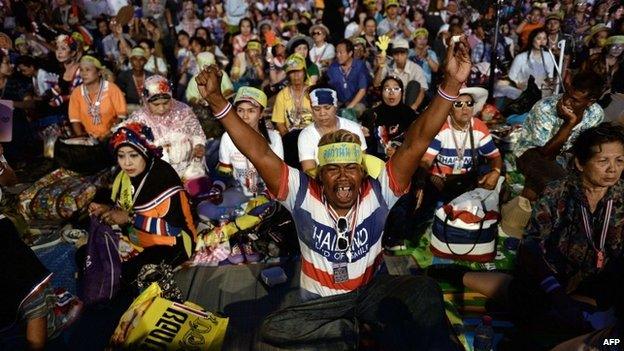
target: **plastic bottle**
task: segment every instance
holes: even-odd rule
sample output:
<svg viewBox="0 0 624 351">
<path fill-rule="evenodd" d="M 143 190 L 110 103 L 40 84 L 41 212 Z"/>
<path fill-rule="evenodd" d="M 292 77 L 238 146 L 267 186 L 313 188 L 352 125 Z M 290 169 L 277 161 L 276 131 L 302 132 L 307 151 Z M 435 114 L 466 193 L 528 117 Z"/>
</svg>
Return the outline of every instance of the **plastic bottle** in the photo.
<svg viewBox="0 0 624 351">
<path fill-rule="evenodd" d="M 492 325 L 492 318 L 486 315 L 482 317 L 482 320 L 480 324 L 475 330 L 475 334 L 473 344 L 474 351 L 492 351 L 493 347 L 494 331 Z"/>
</svg>

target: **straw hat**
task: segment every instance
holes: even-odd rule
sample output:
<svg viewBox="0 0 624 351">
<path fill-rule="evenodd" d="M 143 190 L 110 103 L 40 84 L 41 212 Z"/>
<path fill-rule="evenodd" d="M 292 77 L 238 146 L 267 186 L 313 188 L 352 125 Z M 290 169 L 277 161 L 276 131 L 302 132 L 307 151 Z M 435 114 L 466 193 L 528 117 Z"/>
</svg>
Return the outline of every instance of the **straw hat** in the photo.
<svg viewBox="0 0 624 351">
<path fill-rule="evenodd" d="M 517 196 L 507 203 L 501 206 L 501 216 L 500 229 L 507 235 L 518 238 L 522 238 L 524 235 L 525 228 L 530 220 L 532 209 L 530 201 L 522 196 Z"/>
</svg>

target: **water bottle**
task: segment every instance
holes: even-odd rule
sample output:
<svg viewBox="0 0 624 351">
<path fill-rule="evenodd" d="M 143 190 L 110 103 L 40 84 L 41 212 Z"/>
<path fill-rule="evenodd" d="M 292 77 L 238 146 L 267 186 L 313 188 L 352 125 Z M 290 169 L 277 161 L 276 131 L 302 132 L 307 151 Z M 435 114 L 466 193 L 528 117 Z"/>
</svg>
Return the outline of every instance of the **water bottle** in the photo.
<svg viewBox="0 0 624 351">
<path fill-rule="evenodd" d="M 473 345 L 474 351 L 492 351 L 493 347 L 494 331 L 492 327 L 492 318 L 486 315 L 482 317 L 482 320 L 479 326 L 475 329 L 475 333 Z"/>
</svg>

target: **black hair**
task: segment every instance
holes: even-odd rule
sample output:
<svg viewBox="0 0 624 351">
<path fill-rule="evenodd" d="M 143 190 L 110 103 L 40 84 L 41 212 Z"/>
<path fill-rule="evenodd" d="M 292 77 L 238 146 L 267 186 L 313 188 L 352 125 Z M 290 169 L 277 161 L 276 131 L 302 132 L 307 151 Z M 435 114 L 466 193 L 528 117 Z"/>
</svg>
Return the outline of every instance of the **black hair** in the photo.
<svg viewBox="0 0 624 351">
<path fill-rule="evenodd" d="M 536 37 L 541 33 L 547 33 L 546 28 L 544 27 L 539 27 L 537 28 L 532 30 L 529 35 L 528 40 L 526 44 L 525 51 L 530 51 L 532 48 L 533 43 Z"/>
<path fill-rule="evenodd" d="M 369 20 L 373 20 L 375 23 L 376 24 L 377 24 L 377 20 L 373 17 L 371 16 L 367 16 L 364 20 L 364 24 L 366 24 Z"/>
<path fill-rule="evenodd" d="M 480 20 L 478 20 L 471 23 L 470 24 L 470 28 L 473 30 L 475 30 L 480 27 L 483 28 L 484 28 L 484 25 L 482 21 Z"/>
<path fill-rule="evenodd" d="M 571 86 L 573 90 L 587 93 L 589 99 L 596 100 L 600 98 L 604 92 L 603 81 L 602 79 L 598 79 L 593 71 L 581 71 L 574 76 L 572 80 Z"/>
<path fill-rule="evenodd" d="M 385 85 L 387 81 L 392 80 L 396 82 L 399 86 L 400 89 L 401 87 L 401 95 L 402 97 L 405 93 L 405 90 L 403 86 L 403 82 L 399 77 L 392 75 L 388 75 L 387 77 L 382 80 L 380 85 L 379 86 L 383 91 L 383 86 Z"/>
<path fill-rule="evenodd" d="M 624 127 L 618 124 L 608 122 L 604 122 L 595 127 L 590 128 L 580 133 L 574 142 L 571 150 L 575 158 L 579 164 L 584 165 L 596 154 L 601 151 L 601 145 L 612 142 L 618 142 L 624 146 Z"/>
<path fill-rule="evenodd" d="M 306 67 L 311 67 L 313 63 L 311 62 L 309 51 L 312 49 L 309 44 L 306 40 L 302 38 L 302 39 L 295 40 L 291 46 L 291 49 L 289 53 L 288 51 L 288 55 L 293 55 L 291 54 L 295 53 L 295 48 L 302 44 L 305 44 L 308 48 L 308 54 L 305 59 L 306 63 Z"/>
<path fill-rule="evenodd" d="M 150 39 L 145 38 L 140 40 L 139 39 L 138 45 L 141 46 L 139 45 L 143 43 L 147 44 L 150 49 L 150 50 L 155 48 L 155 46 L 154 41 Z"/>
<path fill-rule="evenodd" d="M 184 30 L 181 30 L 177 32 L 176 37 L 179 37 L 180 35 L 184 35 L 190 38 L 190 37 L 189 33 Z"/>
<path fill-rule="evenodd" d="M 240 29 L 243 22 L 244 21 L 248 21 L 250 25 L 252 33 L 254 28 L 254 23 L 252 19 L 248 17 L 245 17 L 240 20 L 238 26 L 240 32 Z"/>
<path fill-rule="evenodd" d="M 336 47 L 337 49 L 338 45 L 344 44 L 348 53 L 353 53 L 354 51 L 354 46 L 352 42 L 350 40 L 346 39 L 341 39 L 336 45 Z"/>
<path fill-rule="evenodd" d="M 204 38 L 196 36 L 190 37 L 189 44 L 193 44 L 191 43 L 196 42 L 203 48 L 207 47 L 207 42 Z"/>
<path fill-rule="evenodd" d="M 27 55 L 22 55 L 17 58 L 15 62 L 15 66 L 23 65 L 31 67 L 34 67 L 35 69 L 39 67 L 36 60 L 31 56 Z"/>
<path fill-rule="evenodd" d="M 404 87 L 403 83 L 401 79 L 393 75 L 387 75 L 381 82 L 380 87 L 383 89 L 385 83 L 390 80 L 397 82 L 397 83 L 403 92 Z"/>
</svg>

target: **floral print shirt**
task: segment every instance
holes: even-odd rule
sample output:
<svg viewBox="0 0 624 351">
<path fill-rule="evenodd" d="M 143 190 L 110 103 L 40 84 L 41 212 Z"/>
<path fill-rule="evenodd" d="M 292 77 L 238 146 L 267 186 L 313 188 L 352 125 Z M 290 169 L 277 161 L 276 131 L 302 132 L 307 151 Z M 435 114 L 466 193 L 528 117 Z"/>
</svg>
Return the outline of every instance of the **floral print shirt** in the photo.
<svg viewBox="0 0 624 351">
<path fill-rule="evenodd" d="M 519 139 L 514 148 L 513 152 L 516 157 L 520 157 L 523 153 L 532 148 L 541 147 L 545 145 L 549 140 L 553 138 L 565 121 L 557 115 L 557 105 L 563 94 L 559 94 L 542 99 L 535 104 L 528 114 L 524 122 Z M 562 151 L 566 151 L 571 147 L 572 143 L 580 133 L 582 131 L 600 124 L 604 119 L 604 111 L 596 102 L 585 110 L 581 122 L 573 128 L 572 133 L 563 147 Z"/>
<path fill-rule="evenodd" d="M 588 214 L 590 226 L 593 230 L 594 246 L 598 249 L 608 200 L 613 200 L 613 205 L 608 227 L 604 250 L 605 254 L 605 266 L 611 260 L 622 256 L 624 237 L 624 181 L 620 180 L 608 190 L 606 194 L 598 204 L 594 212 L 590 213 L 588 202 L 582 189 L 580 176 L 576 172 L 567 177 L 549 184 L 534 207 L 532 215 L 526 230 L 526 240 L 537 240 L 541 245 L 546 260 L 561 284 L 569 292 L 573 291 L 587 278 L 596 274 L 600 271 L 597 267 L 597 254 L 587 236 L 584 229 L 582 213 L 582 206 L 586 206 Z"/>
</svg>

